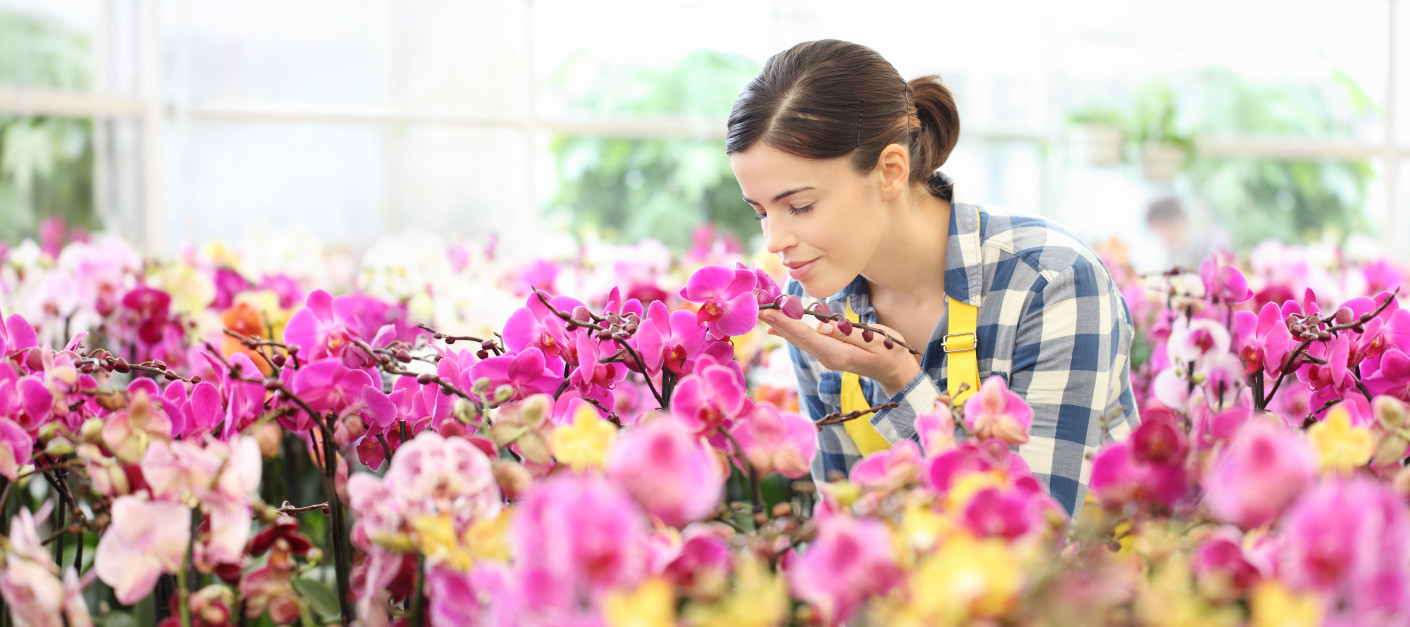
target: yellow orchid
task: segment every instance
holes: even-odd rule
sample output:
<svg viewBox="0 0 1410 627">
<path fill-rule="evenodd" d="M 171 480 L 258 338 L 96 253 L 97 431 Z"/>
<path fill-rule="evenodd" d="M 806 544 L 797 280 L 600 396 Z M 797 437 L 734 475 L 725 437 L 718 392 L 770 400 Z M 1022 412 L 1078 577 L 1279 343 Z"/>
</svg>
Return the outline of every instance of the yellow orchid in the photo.
<svg viewBox="0 0 1410 627">
<path fill-rule="evenodd" d="M 770 627 L 783 624 L 788 618 L 790 605 L 787 587 L 783 579 L 772 574 L 763 560 L 747 555 L 742 555 L 737 558 L 733 591 L 717 602 L 706 604 L 690 604 L 685 611 L 686 622 L 696 627 Z"/>
<path fill-rule="evenodd" d="M 609 627 L 672 627 L 676 626 L 675 600 L 671 585 L 661 578 L 650 578 L 631 592 L 613 591 L 607 595 L 604 610 L 605 624 Z"/>
<path fill-rule="evenodd" d="M 945 510 L 953 513 L 961 513 L 976 494 L 988 488 L 1003 488 L 1007 482 L 1007 478 L 1001 471 L 994 470 L 985 472 L 974 472 L 962 475 L 954 479 L 945 499 Z"/>
<path fill-rule="evenodd" d="M 1311 426 L 1307 431 L 1308 438 L 1318 458 L 1319 466 L 1323 472 L 1334 470 L 1347 475 L 1354 468 L 1367 464 L 1375 451 L 1374 437 L 1368 429 L 1351 425 L 1350 413 L 1343 407 L 1337 406 L 1330 410 L 1324 420 Z"/>
<path fill-rule="evenodd" d="M 1016 606 L 1023 583 L 1023 568 L 1004 542 L 993 539 L 978 540 L 966 533 L 956 533 L 945 540 L 937 551 L 923 558 L 906 580 L 907 602 L 883 607 L 880 618 L 886 624 L 921 625 L 952 625 L 965 624 L 981 619 L 1001 618 Z M 943 595 L 935 594 L 936 589 L 948 591 Z"/>
<path fill-rule="evenodd" d="M 1322 624 L 1322 610 L 1319 598 L 1312 595 L 1295 595 L 1279 582 L 1275 580 L 1267 580 L 1256 585 L 1251 594 L 1251 616 L 1250 627 L 1311 627 Z"/>
<path fill-rule="evenodd" d="M 412 526 L 415 532 L 416 549 L 432 564 L 441 564 L 456 570 L 463 571 L 468 570 L 473 563 L 473 556 L 459 542 L 449 513 L 442 513 L 438 515 L 421 515 L 412 520 Z"/>
<path fill-rule="evenodd" d="M 497 518 L 476 520 L 465 529 L 461 539 L 466 550 L 476 560 L 483 559 L 502 562 L 508 562 L 509 556 L 508 534 L 512 508 L 503 508 Z"/>
<path fill-rule="evenodd" d="M 575 471 L 580 472 L 590 468 L 600 468 L 605 465 L 608 453 L 618 433 L 617 427 L 601 419 L 595 409 L 587 405 L 583 405 L 575 412 L 572 425 L 560 427 L 552 432 L 550 445 L 553 455 L 558 462 L 567 464 Z"/>
</svg>

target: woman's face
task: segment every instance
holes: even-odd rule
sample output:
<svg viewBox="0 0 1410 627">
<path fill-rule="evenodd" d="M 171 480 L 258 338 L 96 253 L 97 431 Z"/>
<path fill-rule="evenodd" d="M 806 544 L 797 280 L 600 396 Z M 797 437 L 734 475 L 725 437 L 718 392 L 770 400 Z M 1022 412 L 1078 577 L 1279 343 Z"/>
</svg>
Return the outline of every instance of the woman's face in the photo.
<svg viewBox="0 0 1410 627">
<path fill-rule="evenodd" d="M 859 175 L 848 164 L 845 158 L 821 160 L 795 156 L 761 142 L 746 150 L 730 155 L 731 165 L 746 200 L 760 218 L 768 252 L 780 255 L 792 278 L 797 279 L 810 296 L 823 299 L 839 291 L 866 270 L 883 238 L 885 227 L 881 202 L 879 174 Z"/>
</svg>

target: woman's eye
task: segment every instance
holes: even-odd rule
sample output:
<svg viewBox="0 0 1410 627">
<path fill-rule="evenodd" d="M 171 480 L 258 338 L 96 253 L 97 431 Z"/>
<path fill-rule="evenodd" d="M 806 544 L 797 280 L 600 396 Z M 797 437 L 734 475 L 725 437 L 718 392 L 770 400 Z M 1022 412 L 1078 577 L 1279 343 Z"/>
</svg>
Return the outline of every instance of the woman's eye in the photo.
<svg viewBox="0 0 1410 627">
<path fill-rule="evenodd" d="M 767 214 L 762 212 L 756 212 L 754 216 L 754 221 L 763 221 L 767 216 Z"/>
<path fill-rule="evenodd" d="M 800 215 L 806 213 L 812 209 L 812 205 L 801 207 L 795 208 L 790 206 L 790 213 L 794 215 Z"/>
</svg>

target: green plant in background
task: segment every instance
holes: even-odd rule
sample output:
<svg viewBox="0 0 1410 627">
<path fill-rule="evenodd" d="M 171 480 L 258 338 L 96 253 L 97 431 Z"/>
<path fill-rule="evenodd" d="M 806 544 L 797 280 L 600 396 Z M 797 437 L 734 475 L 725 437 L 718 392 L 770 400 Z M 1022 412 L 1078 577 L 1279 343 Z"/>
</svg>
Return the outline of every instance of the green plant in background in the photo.
<svg viewBox="0 0 1410 627">
<path fill-rule="evenodd" d="M 94 229 L 92 121 L 48 116 L 0 116 L 0 217 L 0 241 L 13 242 L 35 235 L 42 219 L 55 215 L 71 226 Z M 76 33 L 54 19 L 7 10 L 0 11 L 0 85 L 15 88 L 82 92 L 91 88 L 90 44 L 86 35 Z"/>
<path fill-rule="evenodd" d="M 1193 187 L 1207 200 L 1217 218 L 1231 232 L 1236 250 L 1245 251 L 1264 239 L 1273 238 L 1290 243 L 1309 242 L 1327 237 L 1340 243 L 1349 233 L 1364 232 L 1367 226 L 1363 208 L 1373 172 L 1368 160 L 1329 160 L 1311 161 L 1198 156 L 1186 168 Z M 1201 134 L 1331 138 L 1350 137 L 1357 123 L 1376 111 L 1373 101 L 1347 76 L 1338 72 L 1332 81 L 1321 84 L 1259 83 L 1223 69 L 1210 69 L 1201 76 L 1195 128 Z"/>
<path fill-rule="evenodd" d="M 707 222 L 745 239 L 759 230 L 743 200 L 726 157 L 722 139 L 634 139 L 556 135 L 550 144 L 561 186 L 548 211 L 567 215 L 575 231 L 598 230 L 608 239 L 633 241 L 652 236 L 678 248 L 688 246 L 693 229 Z M 553 80 L 557 87 L 569 90 L 568 99 L 575 110 L 640 120 L 665 117 L 708 120 L 723 129 L 737 91 L 760 69 L 757 63 L 741 56 L 701 49 L 664 68 L 596 67 L 583 55 L 564 63 Z M 572 93 L 571 79 L 587 74 L 598 79 Z"/>
</svg>

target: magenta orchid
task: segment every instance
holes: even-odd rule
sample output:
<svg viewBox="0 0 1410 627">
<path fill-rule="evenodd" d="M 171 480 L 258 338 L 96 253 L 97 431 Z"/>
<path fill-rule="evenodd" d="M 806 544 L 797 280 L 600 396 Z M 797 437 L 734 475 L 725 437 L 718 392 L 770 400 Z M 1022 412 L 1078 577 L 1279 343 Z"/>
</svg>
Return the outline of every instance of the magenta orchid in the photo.
<svg viewBox="0 0 1410 627">
<path fill-rule="evenodd" d="M 717 338 L 744 335 L 753 329 L 757 323 L 759 303 L 754 294 L 757 284 L 757 279 L 753 272 L 744 268 L 731 269 L 718 266 L 707 266 L 696 272 L 679 294 L 684 300 L 701 304 L 696 318 Z"/>
</svg>

